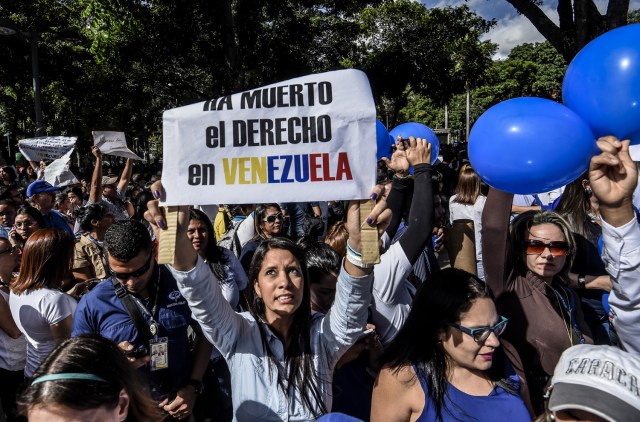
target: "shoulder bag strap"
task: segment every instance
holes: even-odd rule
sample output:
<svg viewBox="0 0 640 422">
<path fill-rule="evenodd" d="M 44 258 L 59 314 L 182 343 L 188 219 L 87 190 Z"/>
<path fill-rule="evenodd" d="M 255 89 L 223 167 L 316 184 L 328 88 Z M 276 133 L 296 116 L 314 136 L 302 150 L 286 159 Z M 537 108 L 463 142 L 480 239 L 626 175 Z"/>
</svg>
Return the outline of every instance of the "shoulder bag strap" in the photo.
<svg viewBox="0 0 640 422">
<path fill-rule="evenodd" d="M 132 320 L 136 329 L 143 338 L 148 342 L 153 336 L 150 330 L 148 322 L 144 318 L 138 306 L 121 283 L 119 283 L 113 276 L 111 279 L 117 296 L 123 304 L 128 314 Z"/>
</svg>

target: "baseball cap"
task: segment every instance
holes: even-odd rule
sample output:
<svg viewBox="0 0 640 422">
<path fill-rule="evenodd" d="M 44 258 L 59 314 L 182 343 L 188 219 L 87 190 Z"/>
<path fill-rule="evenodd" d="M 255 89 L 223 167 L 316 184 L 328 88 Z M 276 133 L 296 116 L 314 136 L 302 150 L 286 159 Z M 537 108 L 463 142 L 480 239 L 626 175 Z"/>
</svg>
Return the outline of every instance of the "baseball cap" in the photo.
<svg viewBox="0 0 640 422">
<path fill-rule="evenodd" d="M 552 411 L 557 411 L 575 409 L 585 411 L 612 422 L 625 421 L 640 421 L 640 357 L 634 355 L 612 346 L 576 345 L 566 350 L 562 355 L 555 369 L 552 381 L 553 387 L 548 407 Z"/>
<path fill-rule="evenodd" d="M 103 176 L 102 179 L 102 186 L 111 185 L 115 184 L 116 183 L 118 179 L 117 176 L 111 175 L 107 176 Z"/>
<path fill-rule="evenodd" d="M 30 197 L 36 194 L 46 192 L 55 192 L 61 189 L 53 186 L 47 182 L 43 180 L 37 180 L 28 185 L 26 197 Z"/>
</svg>

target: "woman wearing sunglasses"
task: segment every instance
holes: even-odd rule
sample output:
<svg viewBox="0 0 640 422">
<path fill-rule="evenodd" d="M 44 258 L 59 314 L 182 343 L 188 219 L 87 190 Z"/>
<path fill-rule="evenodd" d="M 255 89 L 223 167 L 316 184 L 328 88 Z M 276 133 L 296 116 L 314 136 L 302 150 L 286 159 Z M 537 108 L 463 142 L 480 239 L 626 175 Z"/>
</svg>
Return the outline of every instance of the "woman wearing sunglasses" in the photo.
<svg viewBox="0 0 640 422">
<path fill-rule="evenodd" d="M 370 421 L 452 421 L 467 420 L 484 421 L 507 420 L 514 422 L 532 420 L 520 393 L 520 382 L 500 346 L 499 336 L 506 330 L 508 319 L 498 314 L 490 293 L 484 283 L 475 276 L 462 270 L 449 268 L 436 273 L 417 291 L 411 311 L 404 325 L 381 357 L 384 364 L 374 387 Z"/>
<path fill-rule="evenodd" d="M 483 215 L 482 228 L 482 250 L 493 252 L 483 256 L 486 280 L 495 297 L 498 311 L 510 320 L 510 327 L 503 336 L 514 345 L 524 365 L 517 369 L 520 376 L 525 378 L 529 388 L 534 411 L 538 414 L 543 410 L 544 389 L 563 351 L 573 345 L 592 342 L 591 332 L 584 319 L 579 298 L 569 286 L 569 273 L 576 250 L 575 243 L 568 222 L 554 211 L 532 211 L 521 214 L 508 225 L 512 195 L 490 188 Z"/>
<path fill-rule="evenodd" d="M 275 237 L 283 235 L 283 225 L 284 217 L 280 206 L 277 203 L 259 204 L 254 212 L 254 222 L 255 236 L 243 246 L 239 259 L 246 273 L 248 274 L 251 261 L 254 254 L 259 245 L 265 240 Z"/>
</svg>

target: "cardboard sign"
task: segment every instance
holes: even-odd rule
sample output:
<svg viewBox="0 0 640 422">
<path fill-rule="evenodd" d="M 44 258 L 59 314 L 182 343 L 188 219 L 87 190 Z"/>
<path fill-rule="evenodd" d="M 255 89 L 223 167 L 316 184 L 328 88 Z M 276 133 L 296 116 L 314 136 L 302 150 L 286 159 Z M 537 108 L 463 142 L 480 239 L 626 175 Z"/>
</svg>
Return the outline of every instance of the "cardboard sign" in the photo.
<svg viewBox="0 0 640 422">
<path fill-rule="evenodd" d="M 19 140 L 18 144 L 19 149 L 25 158 L 29 161 L 33 161 L 38 162 L 43 159 L 50 160 L 54 160 L 62 157 L 74 148 L 77 138 L 78 137 L 51 136 Z"/>
<path fill-rule="evenodd" d="M 291 202 L 359 199 L 368 198 L 376 179 L 376 118 L 374 102 L 366 74 L 357 70 L 342 70 L 307 76 L 232 95 L 166 111 L 163 116 L 163 167 L 162 182 L 166 191 L 166 204 L 171 205 L 204 205 L 214 203 L 232 203 Z"/>
<path fill-rule="evenodd" d="M 127 147 L 126 140 L 124 132 L 94 131 L 92 133 L 94 139 L 94 143 L 100 150 L 104 154 L 117 156 L 139 160 L 143 160 Z"/>
</svg>

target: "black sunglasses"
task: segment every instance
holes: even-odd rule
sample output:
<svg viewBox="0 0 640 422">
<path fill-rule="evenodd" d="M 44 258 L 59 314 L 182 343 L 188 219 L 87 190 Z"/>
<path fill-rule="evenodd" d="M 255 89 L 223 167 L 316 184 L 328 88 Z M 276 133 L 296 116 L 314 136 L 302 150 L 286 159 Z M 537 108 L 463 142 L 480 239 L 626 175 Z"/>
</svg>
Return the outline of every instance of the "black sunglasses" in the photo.
<svg viewBox="0 0 640 422">
<path fill-rule="evenodd" d="M 271 224 L 275 223 L 276 220 L 280 221 L 284 220 L 282 219 L 284 218 L 282 213 L 278 213 L 276 214 L 270 215 L 266 217 L 265 221 Z"/>
<path fill-rule="evenodd" d="M 457 329 L 469 335 L 473 338 L 475 342 L 482 343 L 487 340 L 492 332 L 499 337 L 503 333 L 507 326 L 508 320 L 505 316 L 500 316 L 500 321 L 492 327 L 485 327 L 471 328 L 465 327 L 461 325 L 452 323 L 446 324 Z"/>
<path fill-rule="evenodd" d="M 153 252 L 151 252 L 146 262 L 143 266 L 138 269 L 131 272 L 125 273 L 113 271 L 111 267 L 109 266 L 108 270 L 111 276 L 118 279 L 123 280 L 127 280 L 133 278 L 139 277 L 146 273 L 150 268 L 153 255 Z"/>
<path fill-rule="evenodd" d="M 554 257 L 561 256 L 566 256 L 568 253 L 570 248 L 568 242 L 562 241 L 554 241 L 547 243 L 543 242 L 539 240 L 525 240 L 525 253 L 528 255 L 538 255 L 543 253 L 546 248 L 548 248 L 550 252 Z"/>
</svg>

